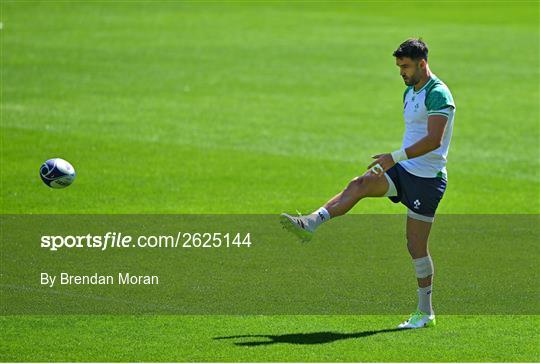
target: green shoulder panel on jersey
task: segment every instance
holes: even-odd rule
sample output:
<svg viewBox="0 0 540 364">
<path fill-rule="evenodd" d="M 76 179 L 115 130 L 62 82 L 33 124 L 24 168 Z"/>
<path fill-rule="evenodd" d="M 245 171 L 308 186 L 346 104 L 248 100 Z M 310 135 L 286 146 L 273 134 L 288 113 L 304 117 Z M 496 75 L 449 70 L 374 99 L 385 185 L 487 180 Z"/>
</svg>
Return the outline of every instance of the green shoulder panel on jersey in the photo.
<svg viewBox="0 0 540 364">
<path fill-rule="evenodd" d="M 435 80 L 426 91 L 425 105 L 428 112 L 430 111 L 441 110 L 450 107 L 455 108 L 455 104 L 452 96 L 449 89 L 443 82 L 436 78 Z"/>
</svg>

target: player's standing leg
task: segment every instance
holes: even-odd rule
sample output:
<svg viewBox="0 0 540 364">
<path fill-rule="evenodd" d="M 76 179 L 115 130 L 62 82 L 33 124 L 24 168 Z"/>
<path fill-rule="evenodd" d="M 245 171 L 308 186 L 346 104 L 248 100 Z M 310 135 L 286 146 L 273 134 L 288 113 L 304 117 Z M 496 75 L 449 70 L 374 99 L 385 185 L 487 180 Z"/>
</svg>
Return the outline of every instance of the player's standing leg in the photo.
<svg viewBox="0 0 540 364">
<path fill-rule="evenodd" d="M 416 273 L 418 285 L 418 306 L 416 312 L 413 313 L 409 319 L 398 326 L 400 328 L 417 328 L 435 325 L 435 315 L 432 306 L 432 291 L 433 275 L 434 271 L 433 264 L 428 248 L 428 240 L 432 222 L 423 221 L 407 216 L 407 223 L 406 231 L 407 239 L 407 246 L 413 261 Z"/>
<path fill-rule="evenodd" d="M 383 197 L 389 189 L 389 183 L 386 177 L 376 175 L 368 171 L 364 175 L 357 177 L 350 181 L 344 190 L 332 198 L 322 207 L 308 215 L 297 216 L 293 216 L 286 214 L 281 214 L 282 222 L 285 227 L 305 240 L 309 240 L 312 234 L 319 225 L 333 217 L 341 216 L 346 213 L 363 198 L 368 197 Z"/>
</svg>

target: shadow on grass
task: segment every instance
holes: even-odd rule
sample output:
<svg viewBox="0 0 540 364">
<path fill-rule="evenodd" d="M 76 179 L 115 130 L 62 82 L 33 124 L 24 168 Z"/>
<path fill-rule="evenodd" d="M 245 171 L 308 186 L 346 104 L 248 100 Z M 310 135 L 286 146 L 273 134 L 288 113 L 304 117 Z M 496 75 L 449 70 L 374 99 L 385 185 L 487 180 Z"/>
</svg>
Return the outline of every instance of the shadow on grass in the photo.
<svg viewBox="0 0 540 364">
<path fill-rule="evenodd" d="M 253 338 L 264 338 L 268 340 L 260 341 L 235 342 L 234 345 L 241 346 L 260 346 L 276 344 L 280 343 L 287 344 L 310 345 L 331 343 L 335 341 L 349 339 L 362 338 L 384 333 L 388 333 L 400 331 L 402 332 L 407 330 L 394 328 L 392 329 L 387 329 L 367 331 L 352 333 L 324 332 L 304 333 L 300 333 L 277 335 L 243 335 L 220 337 L 215 337 L 214 340 L 236 339 Z"/>
</svg>

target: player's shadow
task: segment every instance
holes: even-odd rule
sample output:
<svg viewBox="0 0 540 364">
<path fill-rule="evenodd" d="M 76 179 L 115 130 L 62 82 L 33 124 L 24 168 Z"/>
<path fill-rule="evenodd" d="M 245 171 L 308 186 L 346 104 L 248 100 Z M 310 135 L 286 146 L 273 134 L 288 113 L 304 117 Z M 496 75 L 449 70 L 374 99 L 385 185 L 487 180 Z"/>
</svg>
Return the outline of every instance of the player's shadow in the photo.
<svg viewBox="0 0 540 364">
<path fill-rule="evenodd" d="M 384 333 L 388 333 L 400 331 L 409 331 L 401 329 L 394 328 L 392 329 L 387 329 L 367 331 L 352 333 L 326 332 L 300 333 L 277 335 L 262 335 L 258 334 L 252 335 L 241 335 L 221 337 L 215 337 L 214 340 L 236 339 L 253 338 L 265 338 L 266 340 L 235 342 L 234 345 L 241 346 L 261 346 L 281 343 L 286 344 L 308 345 L 325 344 L 340 340 L 362 338 Z"/>
</svg>

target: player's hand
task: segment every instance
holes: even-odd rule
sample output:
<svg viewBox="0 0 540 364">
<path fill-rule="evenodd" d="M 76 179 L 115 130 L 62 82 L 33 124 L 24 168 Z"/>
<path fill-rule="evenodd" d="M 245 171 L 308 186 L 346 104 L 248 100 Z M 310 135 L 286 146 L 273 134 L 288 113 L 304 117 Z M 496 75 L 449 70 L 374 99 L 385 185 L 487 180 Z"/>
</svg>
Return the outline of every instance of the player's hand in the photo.
<svg viewBox="0 0 540 364">
<path fill-rule="evenodd" d="M 386 171 L 391 168 L 395 165 L 395 163 L 390 153 L 380 154 L 372 156 L 373 159 L 376 159 L 367 167 L 371 172 L 379 177 L 383 176 Z"/>
</svg>

